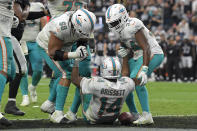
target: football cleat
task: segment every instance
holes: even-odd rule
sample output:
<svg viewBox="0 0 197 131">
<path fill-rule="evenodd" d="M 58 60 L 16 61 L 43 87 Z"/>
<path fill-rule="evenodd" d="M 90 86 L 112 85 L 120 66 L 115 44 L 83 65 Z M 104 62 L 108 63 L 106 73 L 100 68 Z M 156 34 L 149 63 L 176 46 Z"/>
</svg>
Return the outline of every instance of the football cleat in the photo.
<svg viewBox="0 0 197 131">
<path fill-rule="evenodd" d="M 76 113 L 75 115 L 70 109 L 64 116 L 64 117 L 68 119 L 68 122 L 66 123 L 72 123 L 76 121 L 77 119 Z"/>
<path fill-rule="evenodd" d="M 46 113 L 52 114 L 55 110 L 55 104 L 52 102 L 48 100 L 46 100 L 41 106 L 40 108 L 42 109 L 40 110 Z"/>
<path fill-rule="evenodd" d="M 63 111 L 59 111 L 57 110 L 51 115 L 50 120 L 51 122 L 56 123 L 62 123 L 63 124 L 68 122 L 68 119 L 64 117 Z"/>
<path fill-rule="evenodd" d="M 8 103 L 6 105 L 5 110 L 4 108 L 5 113 L 10 114 L 21 116 L 26 115 L 24 114 L 26 113 L 19 110 L 21 109 L 17 108 L 16 103 L 16 101 L 8 101 Z"/>
<path fill-rule="evenodd" d="M 0 113 L 0 123 L 1 125 L 10 126 L 12 125 L 12 122 L 7 119 Z"/>
<path fill-rule="evenodd" d="M 132 123 L 138 125 L 153 124 L 154 123 L 151 113 L 145 112 L 143 112 L 141 116 L 135 121 Z"/>
<path fill-rule="evenodd" d="M 28 106 L 30 104 L 29 97 L 28 95 L 23 95 L 23 99 L 21 104 L 19 105 L 22 106 Z"/>
</svg>

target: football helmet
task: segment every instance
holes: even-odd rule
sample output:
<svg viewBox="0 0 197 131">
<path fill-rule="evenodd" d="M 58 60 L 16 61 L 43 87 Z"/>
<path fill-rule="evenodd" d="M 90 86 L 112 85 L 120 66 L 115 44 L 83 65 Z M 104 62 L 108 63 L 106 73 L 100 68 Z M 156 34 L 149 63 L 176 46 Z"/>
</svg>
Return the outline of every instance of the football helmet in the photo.
<svg viewBox="0 0 197 131">
<path fill-rule="evenodd" d="M 78 34 L 80 38 L 89 38 L 91 33 L 93 33 L 94 27 L 96 20 L 96 16 L 94 15 L 95 14 L 85 9 L 81 9 L 83 8 L 79 9 L 72 15 L 71 21 L 77 34 Z"/>
<path fill-rule="evenodd" d="M 106 22 L 110 30 L 114 32 L 114 31 L 119 32 L 123 29 L 124 29 L 124 28 L 129 17 L 129 16 L 125 7 L 121 4 L 115 4 L 111 6 L 107 9 L 105 16 Z"/>
<path fill-rule="evenodd" d="M 103 78 L 110 79 L 116 79 L 120 77 L 121 73 L 121 65 L 118 58 L 116 57 L 107 57 L 103 60 L 103 64 L 101 66 L 101 75 Z"/>
</svg>

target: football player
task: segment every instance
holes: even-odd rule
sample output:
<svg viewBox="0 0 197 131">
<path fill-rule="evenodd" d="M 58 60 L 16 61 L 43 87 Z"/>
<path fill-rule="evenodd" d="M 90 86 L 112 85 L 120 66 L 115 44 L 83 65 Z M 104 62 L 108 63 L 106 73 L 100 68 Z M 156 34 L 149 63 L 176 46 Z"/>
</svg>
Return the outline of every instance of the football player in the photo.
<svg viewBox="0 0 197 131">
<path fill-rule="evenodd" d="M 67 11 L 75 11 L 79 8 L 87 8 L 88 0 L 52 0 L 48 1 L 48 6 L 52 17 L 55 17 Z M 80 92 L 78 88 L 76 88 L 74 99 L 72 104 L 69 110 L 65 115 L 66 118 L 69 119 L 69 123 L 70 123 L 76 120 L 76 114 L 80 105 L 81 101 Z M 80 70 L 80 75 L 86 77 L 90 77 L 91 75 L 90 63 L 91 61 L 90 49 L 89 45 L 85 45 L 87 49 L 88 53 L 88 57 L 82 61 L 80 63 L 79 72 Z M 50 94 L 48 98 L 48 100 L 43 103 L 43 106 L 41 106 L 41 110 L 48 112 L 44 109 L 42 109 L 48 105 L 49 107 L 50 105 L 48 101 L 55 101 L 55 96 L 53 95 L 54 89 L 53 87 L 55 87 L 57 83 L 52 79 L 52 80 L 50 83 Z M 78 43 L 73 45 L 72 50 L 76 50 L 77 47 L 82 43 Z M 92 33 L 89 39 L 89 40 L 94 38 L 94 36 Z M 54 80 L 57 75 L 55 73 L 54 75 Z M 87 43 L 90 44 L 90 42 Z M 52 108 L 47 108 L 50 109 Z M 48 111 L 50 112 L 52 111 Z M 81 68 L 82 67 L 84 68 Z"/>
<path fill-rule="evenodd" d="M 11 39 L 11 31 L 13 20 L 14 15 L 13 6 L 13 0 L 0 0 L 0 46 L 1 44 L 0 49 L 0 103 L 3 94 L 6 82 L 9 79 L 7 78 L 13 76 L 13 74 L 11 74 L 11 63 L 14 63 L 13 58 L 13 49 Z M 0 113 L 0 124 L 9 125 L 13 124 L 9 121 Z M 14 72 L 15 74 L 15 71 Z"/>
<path fill-rule="evenodd" d="M 67 119 L 63 116 L 63 110 L 68 91 L 70 84 L 70 77 L 72 68 L 70 59 L 81 58 L 83 59 L 87 57 L 87 51 L 85 46 L 80 46 L 73 52 L 71 52 L 72 45 L 76 42 L 79 43 L 84 43 L 90 36 L 94 29 L 94 25 L 96 21 L 96 16 L 91 12 L 85 9 L 79 9 L 75 12 L 69 11 L 51 20 L 42 30 L 38 35 L 37 39 L 38 45 L 38 50 L 49 66 L 54 72 L 56 76 L 55 85 L 51 94 L 52 100 L 48 100 L 43 103 L 41 107 L 42 110 L 48 112 L 51 108 L 51 113 L 52 113 L 55 101 L 55 111 L 49 119 L 55 123 L 67 123 Z"/>
<path fill-rule="evenodd" d="M 78 62 L 76 59 L 73 67 L 72 76 L 71 78 L 73 83 L 77 85 L 80 89 L 82 94 L 82 102 L 83 114 L 84 120 L 91 124 L 106 124 L 106 123 L 110 124 L 114 122 L 118 117 L 120 113 L 121 109 L 128 94 L 134 90 L 135 86 L 135 82 L 127 76 L 129 76 L 128 57 L 125 57 L 124 60 L 122 74 L 122 78 L 121 75 L 121 65 L 117 57 L 108 57 L 103 60 L 103 63 L 101 67 L 101 77 L 91 77 L 93 78 L 81 77 L 79 75 L 78 66 Z"/>
<path fill-rule="evenodd" d="M 144 25 L 142 21 L 136 18 L 130 18 L 124 6 L 120 4 L 115 4 L 111 6 L 110 6 L 106 12 L 105 19 L 106 17 L 106 23 L 107 23 L 110 30 L 119 34 L 119 37 L 125 48 L 121 48 L 118 52 L 121 57 L 123 57 L 128 54 L 129 50 L 127 49 L 132 49 L 134 53 L 132 58 L 129 60 L 130 70 L 130 78 L 136 78 L 141 79 L 141 82 L 139 86 L 136 86 L 136 91 L 143 111 L 141 116 L 135 121 L 132 123 L 137 124 L 152 124 L 153 122 L 152 116 L 149 109 L 148 94 L 147 90 L 145 86 L 148 80 L 148 78 L 155 68 L 158 67 L 163 60 L 164 57 L 163 52 L 161 48 L 158 44 L 154 36 Z M 127 98 L 126 102 L 130 110 L 130 112 L 137 115 L 138 113 L 134 102 L 133 93 L 130 93 Z"/>
<path fill-rule="evenodd" d="M 31 20 L 26 20 L 26 25 L 25 27 L 23 36 L 21 40 L 21 44 L 23 49 L 24 54 L 26 55 L 26 59 L 30 61 L 33 72 L 32 77 L 32 84 L 28 86 L 28 79 L 27 77 L 28 73 L 26 73 L 23 77 L 21 81 L 20 86 L 22 92 L 23 98 L 21 105 L 22 106 L 26 106 L 30 104 L 29 98 L 28 95 L 28 87 L 30 91 L 30 97 L 32 102 L 37 102 L 37 94 L 35 89 L 41 78 L 42 74 L 43 66 L 43 62 L 42 58 L 41 58 L 37 48 L 36 38 L 41 29 L 41 27 L 42 29 L 47 22 L 47 20 L 46 16 L 39 19 Z M 30 5 L 30 12 L 40 12 L 44 10 L 45 9 L 44 5 L 40 2 L 31 2 Z"/>
</svg>

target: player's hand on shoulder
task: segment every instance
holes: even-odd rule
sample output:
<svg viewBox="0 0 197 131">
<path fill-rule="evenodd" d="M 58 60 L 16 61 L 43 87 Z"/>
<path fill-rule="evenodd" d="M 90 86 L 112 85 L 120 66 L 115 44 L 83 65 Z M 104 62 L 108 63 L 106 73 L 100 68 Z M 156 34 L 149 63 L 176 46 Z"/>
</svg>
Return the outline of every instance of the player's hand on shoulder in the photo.
<svg viewBox="0 0 197 131">
<path fill-rule="evenodd" d="M 123 58 L 124 57 L 128 55 L 129 51 L 129 50 L 123 47 L 120 47 L 118 51 L 118 56 Z"/>
</svg>

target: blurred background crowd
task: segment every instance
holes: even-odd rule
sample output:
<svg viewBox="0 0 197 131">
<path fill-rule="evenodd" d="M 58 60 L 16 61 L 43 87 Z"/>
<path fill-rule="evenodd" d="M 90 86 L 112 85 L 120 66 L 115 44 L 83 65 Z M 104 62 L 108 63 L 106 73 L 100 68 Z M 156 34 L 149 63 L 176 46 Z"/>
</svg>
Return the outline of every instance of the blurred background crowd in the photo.
<svg viewBox="0 0 197 131">
<path fill-rule="evenodd" d="M 95 52 L 92 56 L 92 63 L 93 75 L 97 75 L 99 67 L 102 62 L 103 57 L 110 56 L 117 56 L 117 50 L 120 46 L 120 42 L 117 37 L 117 35 L 112 33 L 108 31 L 104 16 L 107 8 L 111 5 L 118 2 L 122 2 L 126 7 L 129 13 L 130 17 L 136 17 L 144 22 L 145 26 L 147 26 L 154 34 L 158 42 L 162 48 L 165 54 L 165 59 L 160 67 L 155 71 L 150 79 L 154 80 L 163 81 L 191 82 L 196 81 L 197 83 L 197 0 L 121 0 L 91 0 L 89 6 L 89 10 L 95 13 L 97 17 L 97 23 L 95 29 Z"/>
</svg>

